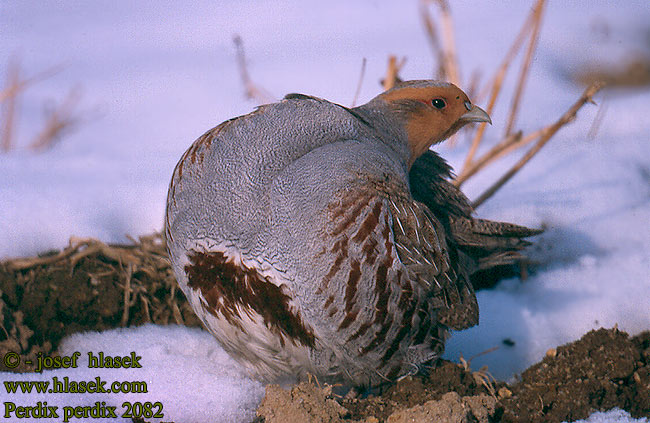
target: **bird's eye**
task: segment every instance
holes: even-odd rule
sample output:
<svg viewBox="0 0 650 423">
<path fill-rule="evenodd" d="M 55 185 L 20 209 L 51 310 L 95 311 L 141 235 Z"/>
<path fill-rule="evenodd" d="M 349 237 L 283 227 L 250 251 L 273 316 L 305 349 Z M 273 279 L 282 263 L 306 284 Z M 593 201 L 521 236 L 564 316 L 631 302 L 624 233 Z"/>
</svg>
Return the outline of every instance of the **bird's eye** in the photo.
<svg viewBox="0 0 650 423">
<path fill-rule="evenodd" d="M 432 106 L 438 109 L 442 109 L 446 107 L 446 102 L 441 98 L 436 98 L 431 101 Z"/>
</svg>

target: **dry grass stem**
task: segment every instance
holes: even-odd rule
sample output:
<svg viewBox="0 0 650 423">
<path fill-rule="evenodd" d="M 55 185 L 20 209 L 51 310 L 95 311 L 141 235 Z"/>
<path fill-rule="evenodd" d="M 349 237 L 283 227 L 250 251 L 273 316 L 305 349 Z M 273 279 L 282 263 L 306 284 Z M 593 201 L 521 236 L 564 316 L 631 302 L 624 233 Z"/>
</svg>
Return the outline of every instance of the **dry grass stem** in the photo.
<svg viewBox="0 0 650 423">
<path fill-rule="evenodd" d="M 441 11 L 441 16 L 443 35 L 443 45 L 446 46 L 444 55 L 445 61 L 445 70 L 449 81 L 457 85 L 460 84 L 459 70 L 456 51 L 453 25 L 449 5 L 447 0 L 437 0 Z"/>
<path fill-rule="evenodd" d="M 42 80 L 47 79 L 60 72 L 63 66 L 56 66 L 58 67 L 53 67 L 35 75 L 29 78 L 19 80 L 15 83 L 11 83 L 7 84 L 5 88 L 0 92 L 0 102 L 4 101 L 8 98 L 17 95 L 18 92 L 22 91 L 31 85 Z M 10 62 L 9 68 L 11 68 L 11 64 Z"/>
<path fill-rule="evenodd" d="M 143 305 L 145 320 L 148 324 L 152 322 L 151 318 L 151 314 L 149 305 L 149 301 L 146 297 L 145 295 L 139 295 L 139 297 Z M 179 324 L 183 324 L 178 322 L 177 322 Z"/>
<path fill-rule="evenodd" d="M 59 262 L 63 260 L 70 259 L 72 266 L 82 258 L 96 254 L 100 254 L 110 259 L 120 263 L 127 264 L 140 265 L 142 260 L 133 252 L 138 252 L 132 247 L 114 246 L 110 246 L 94 238 L 83 238 L 71 237 L 68 246 L 63 250 L 53 255 L 41 257 L 20 258 L 8 260 L 4 262 L 8 269 L 13 270 L 23 270 L 42 265 L 48 265 Z"/>
<path fill-rule="evenodd" d="M 16 114 L 18 101 L 23 91 L 33 84 L 41 80 L 49 78 L 61 70 L 61 66 L 51 68 L 28 78 L 21 78 L 19 65 L 17 59 L 13 59 L 9 62 L 5 87 L 0 93 L 0 101 L 2 105 L 2 112 L 0 116 L 0 147 L 5 153 L 14 147 L 14 134 L 17 118 Z M 63 133 L 77 124 L 81 119 L 72 112 L 79 99 L 78 92 L 72 91 L 64 101 L 61 106 L 53 108 L 47 112 L 45 126 L 29 145 L 30 150 L 41 151 L 53 146 Z"/>
<path fill-rule="evenodd" d="M 422 0 L 420 4 L 420 13 L 433 54 L 437 59 L 438 64 L 437 79 L 450 81 L 458 86 L 460 83 L 459 69 L 456 51 L 453 22 L 451 16 L 449 4 L 447 0 Z M 437 4 L 440 10 L 441 27 L 442 35 L 442 43 L 440 40 L 437 29 L 429 9 L 429 4 Z"/>
<path fill-rule="evenodd" d="M 538 0 L 534 8 L 533 29 L 527 48 L 521 70 L 519 76 L 515 93 L 512 102 L 509 115 L 506 126 L 505 132 L 505 136 L 510 135 L 519 109 L 519 104 L 529 72 L 531 62 L 539 40 L 539 33 L 541 28 L 542 14 L 545 3 L 545 0 Z"/>
<path fill-rule="evenodd" d="M 133 267 L 130 263 L 127 267 L 126 271 L 122 272 L 125 274 L 124 293 L 124 300 L 123 312 L 121 322 L 121 327 L 126 327 L 129 320 L 129 311 L 131 299 L 131 281 L 133 273 Z"/>
<path fill-rule="evenodd" d="M 2 119 L 2 126 L 0 135 L 1 139 L 0 144 L 2 146 L 2 150 L 6 152 L 11 149 L 13 142 L 13 135 L 17 98 L 18 88 L 20 84 L 20 69 L 17 60 L 13 59 L 9 63 L 7 71 L 6 86 L 8 87 L 3 93 L 11 93 L 5 97 L 3 96 L 2 112 L 0 116 Z"/>
<path fill-rule="evenodd" d="M 506 137 L 503 141 L 493 147 L 476 161 L 472 162 L 465 172 L 456 178 L 453 182 L 456 186 L 460 186 L 467 180 L 475 174 L 491 163 L 532 142 L 540 136 L 552 126 L 552 124 L 546 127 L 533 132 L 524 136 L 522 131 L 519 131 Z"/>
<path fill-rule="evenodd" d="M 432 50 L 433 55 L 437 60 L 438 69 L 434 73 L 438 79 L 444 79 L 445 73 L 444 64 L 445 62 L 443 49 L 441 45 L 437 30 L 429 10 L 428 3 L 432 0 L 422 0 L 420 3 L 420 13 L 428 40 Z"/>
<path fill-rule="evenodd" d="M 233 38 L 236 50 L 237 61 L 240 73 L 240 76 L 244 85 L 246 98 L 254 100 L 261 104 L 273 103 L 276 100 L 269 92 L 255 84 L 250 77 L 247 68 L 246 59 L 244 50 L 243 41 L 239 35 L 235 35 Z"/>
<path fill-rule="evenodd" d="M 495 146 L 487 153 L 482 156 L 477 160 L 472 162 L 467 166 L 466 166 L 461 174 L 457 176 L 453 182 L 456 186 L 460 187 L 464 182 L 475 174 L 496 158 L 498 154 L 505 150 L 506 147 L 510 145 L 516 144 L 522 139 L 522 132 L 520 131 L 510 136 Z"/>
<path fill-rule="evenodd" d="M 544 145 L 555 135 L 560 128 L 574 120 L 579 109 L 585 104 L 589 102 L 593 102 L 593 96 L 604 87 L 604 83 L 596 82 L 589 86 L 578 100 L 572 105 L 570 109 L 553 124 L 544 131 L 535 145 L 510 169 L 498 180 L 489 188 L 478 197 L 471 205 L 476 208 L 489 198 L 539 152 Z"/>
<path fill-rule="evenodd" d="M 402 81 L 399 77 L 399 73 L 406 62 L 406 58 L 403 58 L 398 61 L 397 57 L 393 55 L 389 55 L 388 63 L 386 75 L 382 82 L 383 87 L 384 91 L 388 90 L 394 87 L 396 83 Z"/>
<path fill-rule="evenodd" d="M 535 15 L 535 10 L 533 10 L 524 23 L 521 29 L 496 72 L 492 79 L 492 83 L 490 91 L 490 96 L 486 110 L 488 114 L 492 114 L 503 84 L 508 68 L 523 45 L 523 43 L 530 31 L 531 25 Z M 471 165 L 474 159 L 474 157 L 483 138 L 483 135 L 487 125 L 486 123 L 481 123 L 475 134 L 461 171 L 460 176 L 462 176 Z M 479 94 L 479 99 L 485 95 Z"/>
<path fill-rule="evenodd" d="M 28 146 L 32 151 L 43 151 L 52 147 L 61 137 L 65 131 L 69 131 L 79 123 L 82 119 L 80 115 L 74 113 L 74 109 L 79 102 L 80 96 L 78 91 L 72 90 L 60 106 L 52 108 L 45 113 L 47 115 L 44 127 Z"/>
<path fill-rule="evenodd" d="M 490 81 L 492 81 L 491 85 L 486 85 L 483 89 L 479 91 L 476 100 L 477 103 L 487 96 L 488 93 L 494 96 L 495 88 L 497 84 L 500 86 L 511 63 L 519 52 L 531 30 L 535 12 L 534 8 L 524 22 L 520 30 L 496 71 Z M 499 94 L 498 90 L 496 90 L 496 94 Z"/>
<path fill-rule="evenodd" d="M 364 56 L 362 63 L 359 78 L 353 99 L 350 107 L 354 107 L 359 97 L 365 74 L 367 60 Z"/>
<path fill-rule="evenodd" d="M 552 126 L 552 124 L 540 129 L 536 130 L 524 136 L 522 131 L 518 131 L 515 133 L 508 136 L 504 141 L 512 140 L 512 142 L 504 143 L 499 143 L 496 147 L 495 151 L 491 152 L 493 154 L 486 154 L 488 160 L 482 167 L 491 163 L 492 162 L 497 160 L 530 143 L 538 138 Z"/>
</svg>

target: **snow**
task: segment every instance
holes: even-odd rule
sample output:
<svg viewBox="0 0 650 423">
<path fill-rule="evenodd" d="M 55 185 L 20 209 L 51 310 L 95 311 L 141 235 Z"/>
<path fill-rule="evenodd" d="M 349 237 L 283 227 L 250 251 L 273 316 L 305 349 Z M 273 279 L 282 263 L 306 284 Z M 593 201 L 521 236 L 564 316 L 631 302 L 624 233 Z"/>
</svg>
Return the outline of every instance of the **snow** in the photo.
<svg viewBox="0 0 650 423">
<path fill-rule="evenodd" d="M 607 412 L 596 412 L 591 415 L 588 419 L 575 421 L 578 423 L 610 423 L 614 422 L 621 423 L 647 423 L 649 419 L 645 418 L 635 419 L 630 417 L 629 413 L 619 409 L 614 409 Z"/>
<path fill-rule="evenodd" d="M 98 394 L 52 393 L 9 394 L 8 400 L 18 406 L 34 406 L 39 402 L 47 402 L 49 406 L 58 406 L 58 419 L 37 419 L 44 422 L 61 422 L 64 416 L 65 407 L 93 406 L 97 402 L 104 402 L 106 407 L 116 407 L 116 414 L 120 416 L 129 410 L 123 403 L 161 403 L 164 419 L 147 417 L 147 421 L 172 421 L 201 423 L 251 421 L 255 416 L 255 410 L 264 395 L 264 385 L 248 378 L 229 356 L 215 343 L 212 335 L 200 329 L 175 326 L 164 326 L 147 325 L 136 328 L 108 330 L 102 333 L 79 333 L 66 338 L 59 349 L 62 356 L 71 356 L 76 352 L 80 353 L 76 368 L 46 370 L 41 373 L 21 374 L 2 373 L 1 381 L 50 381 L 49 389 L 54 389 L 53 377 L 62 382 L 66 376 L 70 382 L 93 381 L 97 377 L 106 382 L 103 388 L 110 389 L 113 382 L 145 382 L 147 393 L 141 393 L 144 389 L 130 388 L 139 393 L 123 392 Z M 104 356 L 119 357 L 130 356 L 131 351 L 142 358 L 137 361 L 141 368 L 103 368 L 89 367 L 89 352 L 98 358 L 100 351 Z M 108 420 L 132 422 L 130 418 Z"/>
<path fill-rule="evenodd" d="M 6 65 L 14 54 L 28 76 L 61 64 L 64 70 L 28 89 L 20 100 L 15 150 L 0 155 L 0 258 L 30 255 L 65 246 L 71 234 L 113 242 L 161 229 L 168 182 L 177 159 L 197 136 L 225 119 L 251 111 L 255 104 L 244 99 L 231 38 L 236 33 L 243 37 L 252 78 L 279 98 L 287 92 L 303 92 L 350 105 L 364 56 L 368 60 L 360 103 L 377 95 L 388 53 L 408 56 L 403 78 L 429 78 L 434 63 L 419 20 L 417 2 L 327 2 L 287 0 L 276 2 L 232 1 L 194 3 L 192 8 L 170 1 L 129 2 L 115 8 L 115 2 L 0 2 L 0 64 Z M 498 350 L 472 359 L 473 369 L 487 364 L 492 375 L 508 379 L 542 357 L 547 349 L 576 339 L 592 328 L 617 326 L 631 334 L 650 329 L 650 90 L 639 88 L 598 95 L 608 108 L 595 140 L 586 137 L 598 107 L 586 106 L 572 125 L 562 129 L 537 157 L 478 211 L 479 216 L 547 228 L 529 252 L 542 266 L 523 283 L 505 279 L 496 290 L 479 292 L 480 326 L 452 335 L 445 358 L 471 357 L 498 345 Z M 15 405 L 91 405 L 98 401 L 118 407 L 125 401 L 162 401 L 166 421 L 250 421 L 264 391 L 259 383 L 248 380 L 206 332 L 182 327 L 144 327 L 70 336 L 61 347 L 62 354 L 91 351 L 127 356 L 132 350 L 142 357 L 142 369 L 90 370 L 85 365 L 30 375 L 0 374 L 1 381 L 51 380 L 53 376 L 78 380 L 147 380 L 149 394 L 11 394 Z M 567 80 L 567 73 L 598 61 L 615 65 L 635 51 L 644 51 L 650 10 L 644 2 L 611 3 L 604 0 L 548 3 L 540 42 L 517 125 L 530 131 L 554 120 L 578 98 L 582 90 Z M 530 8 L 527 2 L 458 2 L 452 5 L 463 77 L 467 78 L 473 68 L 495 69 Z M 28 151 L 27 144 L 43 125 L 43 103 L 62 101 L 73 88 L 79 90 L 82 121 L 52 149 L 39 155 Z M 516 159 L 506 158 L 463 187 L 474 198 Z M 508 100 L 494 111 L 487 141 L 496 141 L 507 117 Z M 459 170 L 466 150 L 442 145 L 436 148 Z M 592 415 L 588 422 L 635 421 L 619 410 Z M 505 85 L 504 100 L 513 89 L 511 82 Z M 516 343 L 511 348 L 502 344 L 506 337 Z"/>
</svg>

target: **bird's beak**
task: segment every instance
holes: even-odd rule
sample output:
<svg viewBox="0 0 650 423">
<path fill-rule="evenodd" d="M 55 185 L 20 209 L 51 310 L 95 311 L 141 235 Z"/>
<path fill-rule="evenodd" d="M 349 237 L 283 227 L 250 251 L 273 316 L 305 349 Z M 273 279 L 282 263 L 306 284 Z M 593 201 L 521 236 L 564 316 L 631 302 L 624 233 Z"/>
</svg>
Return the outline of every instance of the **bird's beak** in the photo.
<svg viewBox="0 0 650 423">
<path fill-rule="evenodd" d="M 462 115 L 459 120 L 466 123 L 473 122 L 486 122 L 492 124 L 491 118 L 484 110 L 479 107 L 475 105 L 466 104 L 469 111 Z"/>
</svg>

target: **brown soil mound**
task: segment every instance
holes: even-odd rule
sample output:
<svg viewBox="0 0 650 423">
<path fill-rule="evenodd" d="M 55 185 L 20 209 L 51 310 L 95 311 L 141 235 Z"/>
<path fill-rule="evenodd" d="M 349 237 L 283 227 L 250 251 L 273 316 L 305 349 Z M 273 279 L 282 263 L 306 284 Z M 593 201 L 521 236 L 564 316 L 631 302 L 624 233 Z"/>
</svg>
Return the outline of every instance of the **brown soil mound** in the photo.
<svg viewBox="0 0 650 423">
<path fill-rule="evenodd" d="M 428 377 L 407 378 L 397 383 L 380 396 L 371 396 L 365 399 L 345 399 L 342 403 L 349 411 L 348 419 L 361 421 L 376 418 L 378 422 L 390 422 L 396 411 L 415 407 L 442 400 L 448 392 L 457 392 L 464 401 L 484 394 L 495 400 L 496 404 L 486 403 L 483 409 L 486 421 L 481 419 L 472 406 L 470 421 L 511 422 L 560 422 L 586 418 L 595 411 L 605 411 L 616 407 L 626 410 L 634 417 L 650 417 L 650 332 L 645 332 L 633 338 L 615 329 L 600 329 L 588 333 L 579 340 L 548 352 L 544 359 L 523 372 L 519 381 L 511 385 L 497 381 L 491 381 L 485 372 L 473 372 L 459 364 L 442 361 L 431 371 Z M 451 419 L 443 421 L 462 421 Z"/>
<path fill-rule="evenodd" d="M 114 245 L 110 246 L 93 239 L 71 240 L 70 246 L 61 252 L 51 252 L 35 258 L 13 260 L 0 263 L 0 328 L 0 357 L 7 351 L 15 351 L 23 355 L 20 367 L 11 371 L 27 371 L 32 370 L 23 364 L 26 360 L 33 360 L 38 352 L 49 353 L 55 351 L 62 338 L 77 331 L 99 331 L 118 327 L 135 326 L 150 322 L 163 325 L 171 323 L 200 326 L 199 322 L 176 283 L 169 264 L 164 244 L 158 235 L 141 238 L 128 246 Z M 0 362 L 0 370 L 6 371 L 4 364 Z"/>
<path fill-rule="evenodd" d="M 616 329 L 600 329 L 586 334 L 578 341 L 550 350 L 545 358 L 525 371 L 517 383 L 510 385 L 494 380 L 484 371 L 473 372 L 466 366 L 444 361 L 437 363 L 428 376 L 408 377 L 388 388 L 381 394 L 359 398 L 335 396 L 331 388 L 305 383 L 295 385 L 290 391 L 271 385 L 258 411 L 260 422 L 312 421 L 317 422 L 423 422 L 427 421 L 482 422 L 552 422 L 585 418 L 595 411 L 620 407 L 635 417 L 650 417 L 650 331 L 632 338 Z M 0 356 L 9 351 L 21 352 L 23 360 L 34 359 L 37 352 L 53 353 L 64 336 L 80 331 L 140 325 L 146 323 L 200 325 L 173 278 L 160 236 L 142 237 L 131 245 L 107 245 L 95 240 L 73 240 L 65 250 L 34 258 L 0 262 Z M 26 366 L 11 371 L 31 371 Z"/>
</svg>

